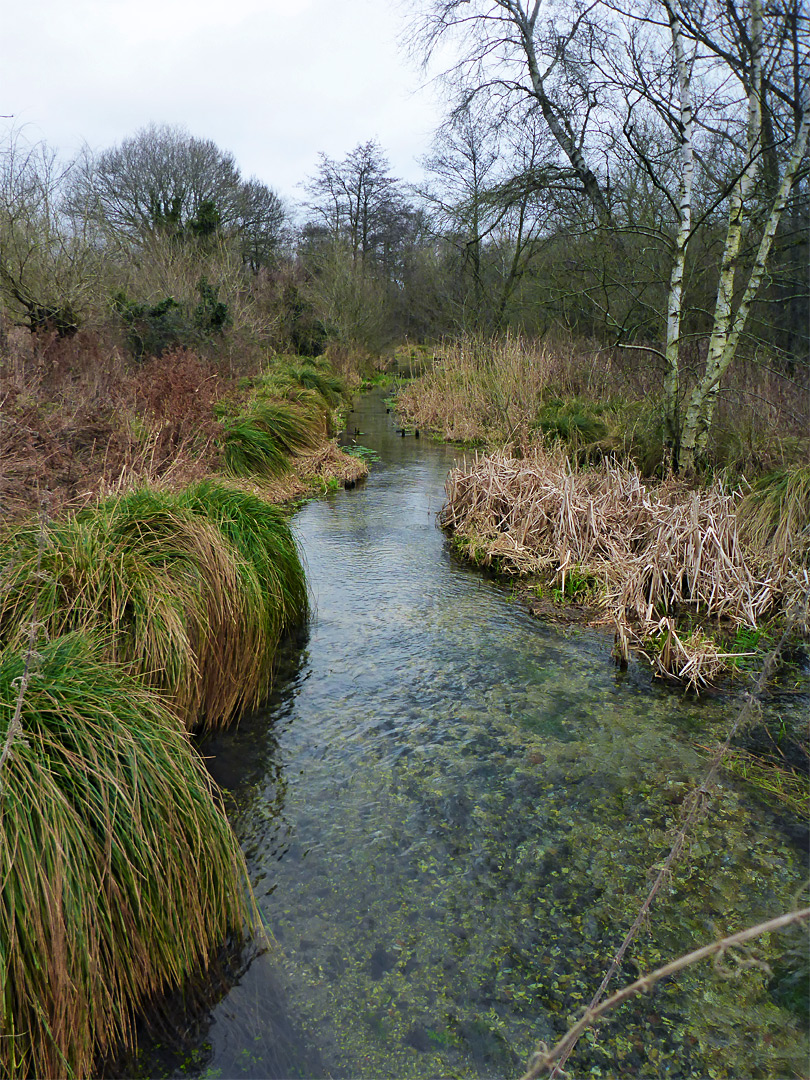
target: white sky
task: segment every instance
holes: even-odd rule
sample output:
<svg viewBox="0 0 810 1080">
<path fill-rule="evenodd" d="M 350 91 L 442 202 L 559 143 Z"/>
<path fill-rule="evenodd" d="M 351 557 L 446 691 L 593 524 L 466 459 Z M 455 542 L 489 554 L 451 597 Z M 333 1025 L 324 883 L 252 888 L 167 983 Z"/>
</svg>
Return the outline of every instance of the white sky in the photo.
<svg viewBox="0 0 810 1080">
<path fill-rule="evenodd" d="M 339 159 L 361 142 L 377 138 L 390 159 L 393 174 L 412 181 L 421 173 L 414 159 L 427 151 L 440 117 L 435 95 L 396 42 L 404 27 L 403 8 L 396 0 L 23 0 L 7 7 L 0 30 L 0 114 L 14 114 L 14 121 L 0 120 L 0 125 L 21 128 L 30 141 L 44 140 L 68 157 L 86 141 L 95 151 L 116 144 L 150 122 L 184 125 L 192 135 L 212 139 L 221 149 L 232 151 L 245 178 L 254 175 L 291 201 L 304 196 L 296 185 L 315 170 L 319 150 Z"/>
</svg>

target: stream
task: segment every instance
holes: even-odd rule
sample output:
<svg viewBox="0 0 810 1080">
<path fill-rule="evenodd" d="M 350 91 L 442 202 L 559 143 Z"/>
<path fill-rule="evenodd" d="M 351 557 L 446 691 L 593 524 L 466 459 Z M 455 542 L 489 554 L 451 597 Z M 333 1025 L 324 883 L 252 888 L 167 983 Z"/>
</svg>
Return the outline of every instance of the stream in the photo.
<svg viewBox="0 0 810 1080">
<path fill-rule="evenodd" d="M 611 661 L 611 634 L 581 627 L 564 628 L 532 618 L 506 586 L 456 561 L 435 521 L 457 449 L 398 434 L 379 390 L 357 398 L 347 437 L 379 454 L 366 483 L 307 502 L 294 519 L 309 578 L 315 612 L 305 640 L 287 646 L 271 698 L 263 709 L 202 746 L 246 854 L 258 906 L 276 944 L 256 957 L 190 1036 L 144 1051 L 140 1075 L 277 1078 L 517 1077 L 541 1038 L 551 1045 L 590 999 L 650 887 L 650 870 L 667 854 L 685 795 L 704 774 L 712 746 L 722 740 L 740 705 L 729 695 L 690 696 L 654 681 L 642 663 L 621 673 Z M 807 1075 L 806 1021 L 788 994 L 805 938 L 797 930 L 762 944 L 772 969 L 718 972 L 704 963 L 618 1009 L 598 1030 L 583 1037 L 568 1065 L 573 1077 L 790 1077 Z M 735 780 L 724 779 L 617 980 L 616 987 L 694 947 L 796 907 L 806 870 L 803 847 L 786 821 Z M 808 695 L 784 692 L 766 704 L 789 725 L 808 710 Z"/>
</svg>

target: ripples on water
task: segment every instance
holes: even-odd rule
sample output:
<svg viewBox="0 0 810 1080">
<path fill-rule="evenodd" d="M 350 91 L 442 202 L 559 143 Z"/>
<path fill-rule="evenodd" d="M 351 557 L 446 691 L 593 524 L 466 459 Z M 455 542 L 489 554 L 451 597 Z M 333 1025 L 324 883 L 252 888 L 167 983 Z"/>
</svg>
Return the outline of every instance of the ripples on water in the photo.
<svg viewBox="0 0 810 1080">
<path fill-rule="evenodd" d="M 396 436 L 379 395 L 370 395 L 350 419 L 365 432 L 357 440 L 382 454 L 365 486 L 306 504 L 295 519 L 317 611 L 305 644 L 289 648 L 269 706 L 207 745 L 215 777 L 229 791 L 232 819 L 246 851 L 260 909 L 279 946 L 259 957 L 214 1011 L 205 1038 L 177 1052 L 174 1074 L 213 1077 L 495 1077 L 519 1075 L 538 1039 L 555 1040 L 596 988 L 649 886 L 648 868 L 665 855 L 684 794 L 705 768 L 707 746 L 726 730 L 734 711 L 728 699 L 689 699 L 653 683 L 642 669 L 620 674 L 610 662 L 610 639 L 594 631 L 564 631 L 531 619 L 502 586 L 453 561 L 435 522 L 453 449 Z M 573 1076 L 699 1077 L 800 1076 L 805 1058 L 802 1018 L 780 1007 L 772 979 L 756 971 L 730 984 L 705 969 L 695 969 L 621 1011 L 594 1036 L 584 1037 L 570 1063 Z M 630 953 L 629 976 L 713 938 L 790 909 L 802 882 L 801 857 L 774 819 L 734 786 L 724 786 L 696 832 L 691 852 L 654 908 L 651 927 Z M 773 950 L 778 958 L 792 942 L 780 937 Z"/>
</svg>

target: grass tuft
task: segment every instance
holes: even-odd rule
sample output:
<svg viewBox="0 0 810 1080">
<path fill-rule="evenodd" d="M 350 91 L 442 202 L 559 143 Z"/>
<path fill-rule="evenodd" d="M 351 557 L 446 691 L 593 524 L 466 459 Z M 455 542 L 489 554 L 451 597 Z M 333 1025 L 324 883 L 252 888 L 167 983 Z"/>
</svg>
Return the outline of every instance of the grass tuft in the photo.
<svg viewBox="0 0 810 1080">
<path fill-rule="evenodd" d="M 738 517 L 742 537 L 754 550 L 779 563 L 793 561 L 802 566 L 810 566 L 810 465 L 783 468 L 768 474 L 757 481 L 738 507 Z"/>
<path fill-rule="evenodd" d="M 256 497 L 205 481 L 179 495 L 145 487 L 48 524 L 39 579 L 36 573 L 39 526 L 21 526 L 10 538 L 11 560 L 0 579 L 0 642 L 21 646 L 23 629 L 31 620 L 38 602 L 37 616 L 49 639 L 71 631 L 89 632 L 103 639 L 110 659 L 125 664 L 149 684 L 171 696 L 189 726 L 221 724 L 259 700 L 267 689 L 273 653 L 283 630 L 305 616 L 307 609 L 304 575 L 288 522 L 279 510 Z"/>
<path fill-rule="evenodd" d="M 153 691 L 104 658 L 88 638 L 71 633 L 43 646 L 22 706 L 22 732 L 5 767 L 0 802 L 0 873 L 4 885 L 0 905 L 0 1073 L 5 1076 L 76 1077 L 91 1075 L 94 1059 L 121 1041 L 132 1045 L 134 1011 L 152 995 L 176 985 L 201 966 L 229 931 L 242 929 L 246 916 L 244 861 L 208 775 L 177 718 Z M 19 649 L 0 651 L 0 739 L 8 729 L 25 657 Z"/>
</svg>

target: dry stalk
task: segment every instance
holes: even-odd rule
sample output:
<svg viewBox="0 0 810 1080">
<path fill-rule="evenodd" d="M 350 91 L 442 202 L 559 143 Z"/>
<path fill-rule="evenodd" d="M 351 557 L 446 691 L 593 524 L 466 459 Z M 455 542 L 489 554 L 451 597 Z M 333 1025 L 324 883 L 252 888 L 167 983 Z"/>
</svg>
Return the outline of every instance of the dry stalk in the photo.
<svg viewBox="0 0 810 1080">
<path fill-rule="evenodd" d="M 520 575 L 534 573 L 552 578 L 563 591 L 573 570 L 603 584 L 603 604 L 612 610 L 619 653 L 624 662 L 632 649 L 655 640 L 660 646 L 650 657 L 659 674 L 675 678 L 696 688 L 714 681 L 730 658 L 700 629 L 687 636 L 678 630 L 678 617 L 687 613 L 720 620 L 731 626 L 755 628 L 763 618 L 781 606 L 785 610 L 801 589 L 788 562 L 770 559 L 743 546 L 738 536 L 737 511 L 742 496 L 716 487 L 697 493 L 672 480 L 652 489 L 644 484 L 636 471 L 609 461 L 584 471 L 573 468 L 564 453 L 536 450 L 533 456 L 517 459 L 503 452 L 476 458 L 450 473 L 441 524 L 475 544 L 476 559 L 486 565 L 497 559 L 500 570 Z"/>
<path fill-rule="evenodd" d="M 521 1080 L 535 1080 L 546 1070 L 553 1070 L 551 1076 L 562 1076 L 561 1068 L 582 1033 L 594 1024 L 605 1013 L 637 994 L 649 992 L 656 983 L 693 964 L 713 956 L 719 961 L 727 951 L 767 933 L 774 932 L 810 918 L 810 907 L 787 913 L 751 927 L 690 952 L 651 972 L 615 993 L 599 1005 L 588 1007 L 579 1021 L 570 1028 L 559 1042 L 550 1049 L 542 1042 Z"/>
</svg>

